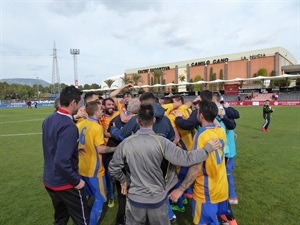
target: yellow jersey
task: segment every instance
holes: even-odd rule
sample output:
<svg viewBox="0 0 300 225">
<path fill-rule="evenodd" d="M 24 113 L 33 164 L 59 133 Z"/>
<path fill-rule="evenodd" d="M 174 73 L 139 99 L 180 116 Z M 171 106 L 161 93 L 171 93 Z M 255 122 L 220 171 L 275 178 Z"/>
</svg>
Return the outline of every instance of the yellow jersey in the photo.
<svg viewBox="0 0 300 225">
<path fill-rule="evenodd" d="M 193 150 L 193 135 L 194 135 L 193 131 L 189 130 L 184 130 L 179 127 L 177 127 L 178 132 L 180 136 L 179 146 L 183 149 L 188 150 L 188 151 Z M 177 110 L 181 113 L 183 118 L 185 119 L 189 118 L 189 117 L 191 113 L 192 112 L 190 108 L 189 108 L 185 105 L 181 105 Z"/>
<path fill-rule="evenodd" d="M 82 155 L 79 155 L 79 174 L 86 177 L 99 177 L 105 175 L 105 171 L 102 160 L 102 154 L 99 154 L 96 148 L 97 146 L 104 145 L 104 137 L 103 128 L 96 119 L 90 117 L 76 124 L 78 128 L 79 134 L 79 148 L 83 148 L 86 149 L 86 153 Z"/>
<path fill-rule="evenodd" d="M 207 126 L 202 128 L 195 136 L 194 145 L 195 149 L 200 149 L 204 147 L 208 142 L 212 138 L 218 138 L 222 144 L 222 147 L 219 149 L 210 153 L 209 156 L 203 164 L 202 170 L 199 173 L 194 184 L 193 197 L 196 201 L 203 203 L 218 203 L 224 201 L 228 199 L 228 185 L 226 172 L 225 159 L 226 135 L 224 129 L 220 127 L 217 127 L 213 124 Z"/>
</svg>

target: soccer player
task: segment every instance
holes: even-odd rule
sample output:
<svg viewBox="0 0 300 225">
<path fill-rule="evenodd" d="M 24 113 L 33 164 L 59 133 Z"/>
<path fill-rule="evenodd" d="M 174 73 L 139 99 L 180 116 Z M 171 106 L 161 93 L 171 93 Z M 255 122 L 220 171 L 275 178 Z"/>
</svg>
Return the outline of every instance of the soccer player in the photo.
<svg viewBox="0 0 300 225">
<path fill-rule="evenodd" d="M 179 141 L 177 144 L 180 148 L 186 151 L 190 151 L 193 150 L 193 138 L 194 134 L 193 130 L 184 130 L 177 126 L 176 125 L 176 130 L 178 130 L 179 136 Z M 192 111 L 189 107 L 192 103 L 184 103 L 184 100 L 182 96 L 178 95 L 174 95 L 171 97 L 174 101 L 174 103 L 177 103 L 179 107 L 174 111 L 179 112 L 180 112 L 180 114 L 183 118 L 187 119 L 190 115 Z M 177 202 L 177 204 L 173 204 L 172 206 L 172 210 L 182 212 L 186 211 L 185 210 L 184 204 L 188 203 L 186 198 L 185 195 L 189 197 L 192 198 L 192 190 L 190 187 L 189 193 L 186 193 L 179 198 Z M 185 167 L 179 167 L 178 170 L 178 177 L 179 181 L 175 186 L 175 188 L 179 187 L 181 183 L 184 179 L 189 168 Z M 175 123 L 175 115 L 173 119 L 174 119 L 174 125 Z"/>
<path fill-rule="evenodd" d="M 105 146 L 104 140 L 103 127 L 98 123 L 99 119 L 102 115 L 101 103 L 96 101 L 88 102 L 85 109 L 88 116 L 86 119 L 76 124 L 78 128 L 79 134 L 79 149 L 85 149 L 85 153 L 79 156 L 79 173 L 82 177 L 86 184 L 85 189 L 88 195 L 94 197 L 94 203 L 90 215 L 90 225 L 96 225 L 98 222 L 102 212 L 103 205 L 106 201 L 106 191 L 105 170 L 103 164 L 102 158 L 102 154 L 114 152 L 115 148 Z"/>
<path fill-rule="evenodd" d="M 195 181 L 193 192 L 192 209 L 193 223 L 201 225 L 206 224 L 219 224 L 217 214 L 227 212 L 228 202 L 228 187 L 225 163 L 225 157 L 226 135 L 224 129 L 215 125 L 213 121 L 218 114 L 218 107 L 211 101 L 201 101 L 199 104 L 199 110 L 197 118 L 202 125 L 201 131 L 198 131 L 194 139 L 194 147 L 199 149 L 207 144 L 210 138 L 215 138 L 219 139 L 222 145 L 216 152 L 210 153 L 205 162 L 190 167 L 186 177 L 179 188 L 173 190 L 169 196 L 171 200 L 177 200 L 190 185 Z"/>
<path fill-rule="evenodd" d="M 44 168 L 43 181 L 46 189 L 52 200 L 55 213 L 54 214 L 54 224 L 67 224 L 70 216 L 76 225 L 89 225 L 89 215 L 85 191 L 84 190 L 85 183 L 78 173 L 78 131 L 76 126 L 72 119 L 72 115 L 75 115 L 80 107 L 83 100 L 81 96 L 82 92 L 73 86 L 68 86 L 61 91 L 59 100 L 60 104 L 59 110 L 45 119 L 42 126 L 42 139 L 44 158 Z"/>
</svg>

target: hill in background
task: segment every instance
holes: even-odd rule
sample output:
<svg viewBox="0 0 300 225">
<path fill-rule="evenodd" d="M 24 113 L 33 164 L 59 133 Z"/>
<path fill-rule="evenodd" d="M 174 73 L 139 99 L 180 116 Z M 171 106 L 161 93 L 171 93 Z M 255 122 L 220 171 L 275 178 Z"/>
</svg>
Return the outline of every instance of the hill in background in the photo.
<svg viewBox="0 0 300 225">
<path fill-rule="evenodd" d="M 5 82 L 9 84 L 17 84 L 33 86 L 34 85 L 40 85 L 44 87 L 46 87 L 50 86 L 50 83 L 47 82 L 41 79 L 25 78 L 7 78 L 3 79 L 0 79 L 0 82 Z"/>
</svg>

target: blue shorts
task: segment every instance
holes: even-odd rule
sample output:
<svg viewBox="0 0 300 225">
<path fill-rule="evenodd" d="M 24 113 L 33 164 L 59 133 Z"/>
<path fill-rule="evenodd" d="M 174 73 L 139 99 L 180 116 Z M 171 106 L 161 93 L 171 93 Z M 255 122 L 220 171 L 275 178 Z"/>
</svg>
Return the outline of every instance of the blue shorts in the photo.
<svg viewBox="0 0 300 225">
<path fill-rule="evenodd" d="M 86 177 L 82 176 L 82 178 L 85 182 L 85 186 L 84 188 L 86 192 L 87 195 L 92 196 L 96 199 L 103 201 L 101 202 L 106 202 L 106 181 L 105 176 L 99 177 Z"/>
<path fill-rule="evenodd" d="M 206 224 L 215 225 L 219 225 L 218 219 L 217 216 L 218 215 L 226 214 L 228 211 L 228 200 L 218 203 L 212 204 L 214 203 L 202 203 L 198 202 L 193 199 L 192 200 L 192 209 L 193 223 L 199 225 Z"/>
</svg>

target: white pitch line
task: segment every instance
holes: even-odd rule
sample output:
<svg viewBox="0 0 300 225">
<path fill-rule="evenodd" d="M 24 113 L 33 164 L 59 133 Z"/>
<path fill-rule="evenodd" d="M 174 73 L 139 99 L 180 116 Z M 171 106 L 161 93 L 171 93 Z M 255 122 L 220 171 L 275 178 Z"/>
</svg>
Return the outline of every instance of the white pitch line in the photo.
<svg viewBox="0 0 300 225">
<path fill-rule="evenodd" d="M 52 113 L 44 112 L 46 113 L 33 113 L 27 114 L 29 113 L 23 114 L 22 115 L 23 117 L 28 116 L 43 115 L 48 115 Z M 0 113 L 0 118 L 9 117 L 18 117 L 21 115 L 17 114 L 3 114 L 3 116 L 1 110 Z"/>
<path fill-rule="evenodd" d="M 30 120 L 25 120 L 11 121 L 0 122 L 0 124 L 4 124 L 15 123 L 30 122 L 35 121 L 41 121 L 45 119 L 32 119 Z"/>
<path fill-rule="evenodd" d="M 5 137 L 20 136 L 35 135 L 40 135 L 43 133 L 41 132 L 37 133 L 28 133 L 14 134 L 8 134 L 0 135 L 0 137 Z"/>
</svg>

